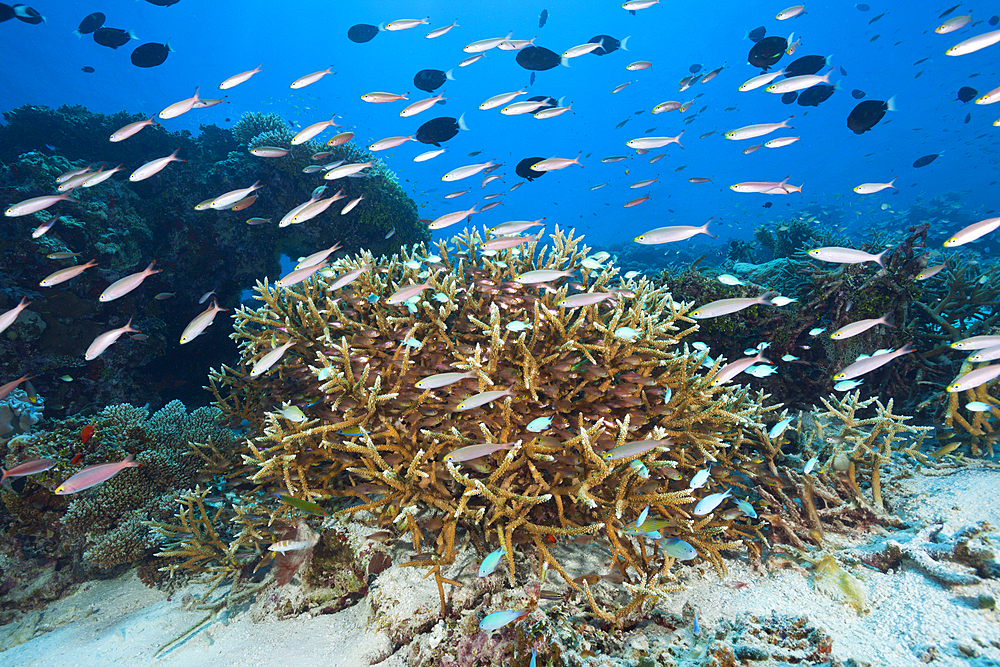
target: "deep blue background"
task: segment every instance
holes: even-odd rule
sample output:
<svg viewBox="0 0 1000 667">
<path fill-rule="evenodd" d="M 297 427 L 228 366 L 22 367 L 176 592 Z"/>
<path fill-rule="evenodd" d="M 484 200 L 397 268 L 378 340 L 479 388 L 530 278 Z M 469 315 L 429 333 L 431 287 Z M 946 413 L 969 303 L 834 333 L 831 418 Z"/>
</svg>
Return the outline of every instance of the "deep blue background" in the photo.
<svg viewBox="0 0 1000 667">
<path fill-rule="evenodd" d="M 788 219 L 811 205 L 845 208 L 858 227 L 890 222 L 914 203 L 945 195 L 958 203 L 952 220 L 935 220 L 932 239 L 938 243 L 962 225 L 1000 207 L 997 180 L 1000 107 L 960 103 L 955 94 L 965 84 L 984 92 L 1000 85 L 1000 44 L 964 57 L 945 57 L 945 49 L 973 35 L 995 29 L 985 22 L 999 8 L 989 3 L 964 4 L 952 16 L 971 11 L 980 24 L 942 37 L 933 32 L 949 2 L 871 2 L 867 13 L 846 2 L 808 3 L 808 14 L 781 23 L 773 17 L 789 3 L 671 2 L 629 15 L 616 1 L 370 2 L 215 2 L 184 0 L 168 8 L 127 0 L 88 3 L 32 0 L 47 22 L 33 26 L 13 20 L 0 24 L 0 112 L 25 104 L 79 104 L 100 112 L 128 111 L 152 115 L 200 87 L 204 98 L 227 94 L 229 103 L 164 122 L 168 130 L 196 129 L 201 122 L 230 126 L 244 111 L 274 111 L 302 126 L 336 115 L 365 145 L 385 136 L 408 134 L 435 115 L 465 114 L 470 129 L 446 144 L 450 152 L 426 163 L 412 163 L 412 157 L 431 148 L 413 141 L 381 154 L 428 218 L 470 207 L 478 195 L 502 190 L 497 182 L 480 191 L 481 175 L 456 183 L 441 183 L 440 176 L 454 167 L 495 158 L 502 160 L 503 191 L 519 180 L 512 171 L 521 157 L 592 155 L 580 166 L 554 172 L 507 195 L 502 206 L 472 219 L 479 225 L 547 216 L 547 223 L 582 230 L 592 245 L 627 240 L 650 228 L 670 224 L 700 224 L 715 214 L 724 224 L 718 244 L 733 235 L 746 236 L 761 221 Z M 539 73 L 530 93 L 566 98 L 576 112 L 545 121 L 477 109 L 487 97 L 527 85 L 530 74 L 515 63 L 515 52 L 491 50 L 483 61 L 459 70 L 464 44 L 510 32 L 560 53 L 601 33 L 630 38 L 629 51 L 574 59 L 572 66 Z M 818 108 L 785 105 L 762 89 L 740 94 L 738 86 L 759 71 L 745 62 L 751 43 L 743 35 L 761 24 L 771 35 L 802 37 L 800 49 L 780 64 L 808 54 L 831 55 L 843 90 Z M 406 103 L 368 104 L 358 98 L 369 91 L 409 92 L 411 101 L 428 96 L 413 86 L 412 77 L 420 68 L 454 69 L 456 81 L 446 83 L 448 104 L 407 119 L 397 116 Z M 747 124 L 781 121 L 794 113 L 795 130 L 769 136 L 799 135 L 803 139 L 791 146 L 744 155 L 741 150 L 757 141 L 730 142 L 721 133 Z M 898 107 L 870 132 L 858 137 L 845 126 L 855 87 L 882 101 L 896 94 Z M 114 51 L 71 33 L 91 10 L 107 13 L 107 26 L 134 30 L 140 39 Z M 656 137 L 684 133 L 684 151 L 672 144 L 663 160 L 650 166 L 647 156 L 636 156 L 624 143 L 654 126 Z M 429 16 L 431 25 L 400 32 L 383 32 L 364 45 L 346 38 L 350 25 Z M 783 197 L 732 193 L 727 186 L 740 180 L 779 180 L 788 175 L 804 192 Z M 130 64 L 129 53 L 140 43 L 169 40 L 175 51 L 159 68 L 139 69 Z M 727 67 L 715 80 L 679 94 L 677 84 L 692 63 Z M 899 189 L 862 198 L 851 191 L 855 184 L 896 178 Z M 218 82 L 263 62 L 265 71 L 234 90 L 218 91 Z M 292 79 L 332 65 L 338 73 L 297 92 L 288 88 Z M 657 176 L 649 202 L 627 210 L 622 204 L 648 191 L 628 189 L 630 183 Z M 650 115 L 657 102 L 696 99 L 688 114 Z M 457 19 L 461 27 L 430 41 L 424 34 Z M 943 153 L 931 166 L 914 170 L 911 162 L 928 153 Z M 652 69 L 629 73 L 624 65 L 639 59 L 652 61 Z M 625 163 L 601 164 L 600 157 L 633 154 Z M 707 104 L 709 108 L 687 127 L 681 122 Z M 443 194 L 468 188 L 473 192 L 450 201 Z M 618 95 L 610 94 L 616 84 L 636 81 Z M 690 184 L 688 177 L 711 177 L 714 183 Z M 541 9 L 550 12 L 546 26 L 537 28 Z M 645 110 L 620 129 L 614 127 L 638 110 Z M 596 192 L 587 188 L 607 180 L 611 185 Z"/>
</svg>

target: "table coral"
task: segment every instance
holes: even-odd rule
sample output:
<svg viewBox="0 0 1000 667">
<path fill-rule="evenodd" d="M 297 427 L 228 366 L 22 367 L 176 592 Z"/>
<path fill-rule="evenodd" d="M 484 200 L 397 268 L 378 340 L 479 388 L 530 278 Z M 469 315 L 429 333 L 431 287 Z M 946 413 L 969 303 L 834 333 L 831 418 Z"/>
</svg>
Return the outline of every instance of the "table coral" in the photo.
<svg viewBox="0 0 1000 667">
<path fill-rule="evenodd" d="M 587 291 L 618 293 L 614 303 L 571 309 L 556 305 L 574 289 L 569 286 L 519 286 L 513 279 L 528 270 L 576 270 L 588 249 L 557 229 L 548 248 L 533 241 L 522 251 L 482 252 L 483 239 L 475 232 L 460 235 L 452 247 L 441 241 L 433 253 L 420 245 L 381 264 L 368 253 L 338 262 L 331 275 L 367 267 L 350 287 L 331 295 L 331 276 L 279 291 L 265 281 L 255 287 L 264 307 L 237 311 L 234 338 L 241 346 L 243 367 L 212 372 L 211 386 L 220 408 L 232 421 L 265 419 L 242 458 L 256 468 L 253 483 L 313 502 L 333 496 L 361 499 L 339 514 L 361 514 L 409 532 L 417 553 L 430 531 L 433 553 L 416 561 L 428 565 L 452 562 L 457 530 L 500 531 L 506 544 L 528 544 L 574 588 L 578 586 L 549 551 L 550 541 L 599 534 L 613 549 L 613 562 L 635 587 L 633 602 L 615 614 L 595 609 L 605 619 L 619 618 L 668 590 L 674 558 L 634 530 L 635 519 L 647 504 L 668 537 L 685 540 L 721 571 L 723 550 L 746 548 L 745 540 L 758 534 L 714 514 L 696 518 L 690 511 L 700 495 L 687 487 L 692 475 L 712 464 L 719 475 L 708 487 L 745 485 L 733 472 L 745 463 L 740 453 L 761 426 L 763 396 L 741 387 L 714 387 L 700 366 L 704 356 L 679 343 L 695 328 L 685 314 L 692 304 L 676 303 L 663 288 L 616 278 L 617 268 L 579 269 Z M 460 465 L 441 459 L 453 449 L 481 441 L 514 443 L 511 450 Z M 440 392 L 414 388 L 416 380 L 445 371 L 470 371 L 474 377 Z M 245 371 L 263 354 L 291 339 L 296 344 L 268 374 L 250 380 Z M 668 440 L 650 452 L 607 462 L 600 454 L 629 440 Z M 510 390 L 490 407 L 457 411 L 456 399 L 503 387 Z M 426 280 L 427 293 L 396 307 L 384 303 L 401 286 Z M 278 411 L 290 403 L 303 409 L 307 420 L 298 424 Z M 552 417 L 551 426 L 536 434 L 525 429 L 537 417 Z M 624 326 L 643 332 L 636 340 L 623 340 L 614 334 Z M 289 519 L 294 508 L 272 508 L 272 518 Z M 513 560 L 508 553 L 506 571 L 513 582 Z"/>
</svg>

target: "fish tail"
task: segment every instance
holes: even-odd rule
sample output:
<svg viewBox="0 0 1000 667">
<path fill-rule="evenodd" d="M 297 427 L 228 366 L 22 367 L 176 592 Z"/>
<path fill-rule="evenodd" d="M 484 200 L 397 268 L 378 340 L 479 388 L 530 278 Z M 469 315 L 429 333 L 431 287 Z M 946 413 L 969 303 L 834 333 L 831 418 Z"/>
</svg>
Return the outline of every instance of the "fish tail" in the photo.
<svg viewBox="0 0 1000 667">
<path fill-rule="evenodd" d="M 891 111 L 896 111 L 897 109 L 896 104 L 895 106 L 896 95 L 893 95 L 886 103 L 886 110 Z"/>
<path fill-rule="evenodd" d="M 880 253 L 874 257 L 874 262 L 875 261 L 883 268 L 885 268 L 885 265 L 882 259 L 882 257 L 891 249 L 887 248 Z"/>
<path fill-rule="evenodd" d="M 82 34 L 79 30 L 76 30 L 72 31 L 72 34 L 76 35 L 78 38 L 82 38 Z"/>
<path fill-rule="evenodd" d="M 569 59 L 564 56 L 563 55 L 560 59 L 560 65 L 561 65 L 568 68 L 570 67 L 569 63 Z"/>
<path fill-rule="evenodd" d="M 171 47 L 170 43 L 170 39 L 169 37 L 164 46 L 167 50 L 167 51 L 172 53 L 177 52 Z"/>
<path fill-rule="evenodd" d="M 464 120 L 464 112 L 460 117 L 457 122 L 458 128 L 461 130 L 467 130 L 469 129 L 466 124 Z"/>
<path fill-rule="evenodd" d="M 455 79 L 453 75 L 453 69 L 449 69 L 449 70 L 445 72 L 445 78 L 448 80 L 455 80 Z"/>
<path fill-rule="evenodd" d="M 132 30 L 128 30 L 126 34 L 133 40 L 138 40 L 139 38 L 136 33 Z"/>
<path fill-rule="evenodd" d="M 630 39 L 630 36 L 626 36 L 623 40 L 621 40 L 619 44 L 619 48 L 620 48 L 627 51 L 629 50 L 626 46 L 627 41 Z"/>
</svg>

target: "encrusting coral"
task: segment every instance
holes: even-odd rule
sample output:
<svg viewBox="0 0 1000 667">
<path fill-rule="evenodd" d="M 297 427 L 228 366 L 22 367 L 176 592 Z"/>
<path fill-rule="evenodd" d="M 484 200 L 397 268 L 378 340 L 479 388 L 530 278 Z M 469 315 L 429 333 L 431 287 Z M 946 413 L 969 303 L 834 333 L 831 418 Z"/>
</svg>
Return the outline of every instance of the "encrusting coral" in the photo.
<svg viewBox="0 0 1000 667">
<path fill-rule="evenodd" d="M 320 502 L 331 497 L 361 499 L 338 512 L 409 532 L 416 553 L 430 531 L 434 550 L 412 563 L 434 567 L 454 560 L 457 531 L 467 531 L 482 549 L 487 535 L 501 533 L 505 546 L 531 544 L 538 557 L 575 588 L 579 586 L 548 549 L 554 542 L 591 535 L 606 541 L 635 598 L 614 615 L 594 606 L 604 620 L 616 620 L 670 590 L 670 569 L 677 557 L 702 556 L 723 572 L 722 550 L 755 547 L 751 540 L 762 537 L 752 525 L 720 511 L 695 517 L 692 506 L 710 491 L 749 486 L 748 440 L 761 432 L 764 395 L 742 387 L 715 386 L 700 366 L 705 354 L 689 351 L 680 340 L 696 328 L 684 315 L 692 304 L 678 303 L 648 281 L 621 281 L 613 265 L 587 269 L 585 245 L 556 229 L 549 247 L 532 238 L 521 249 L 485 250 L 478 232 L 460 234 L 452 246 L 440 241 L 436 255 L 422 246 L 380 262 L 367 253 L 344 260 L 304 283 L 280 290 L 264 281 L 255 288 L 264 307 L 237 311 L 233 337 L 241 347 L 243 368 L 213 371 L 209 386 L 230 422 L 264 423 L 249 441 L 242 462 L 256 468 L 252 478 L 257 490 L 279 491 L 301 501 Z M 246 371 L 268 352 L 290 340 L 294 345 L 267 374 L 249 378 Z M 516 277 L 537 270 L 580 272 L 579 282 L 550 278 L 547 285 L 518 284 Z M 459 464 L 445 455 L 474 443 L 504 444 L 494 453 Z M 416 382 L 443 372 L 466 372 L 469 377 L 444 389 L 417 389 Z M 288 503 L 261 502 L 270 508 L 270 523 L 290 523 L 296 510 Z M 616 446 L 638 441 L 662 441 L 621 458 L 601 456 Z M 606 295 L 599 304 L 571 307 L 559 303 L 574 292 Z M 394 304 L 389 295 L 413 283 L 427 290 Z M 495 390 L 493 402 L 465 410 L 461 400 Z M 705 489 L 689 489 L 691 477 L 712 465 L 712 474 Z M 350 270 L 359 272 L 353 282 L 333 292 L 330 284 Z M 514 558 L 508 547 L 506 571 L 514 583 Z M 636 520 L 647 506 L 649 519 L 637 530 Z"/>
</svg>

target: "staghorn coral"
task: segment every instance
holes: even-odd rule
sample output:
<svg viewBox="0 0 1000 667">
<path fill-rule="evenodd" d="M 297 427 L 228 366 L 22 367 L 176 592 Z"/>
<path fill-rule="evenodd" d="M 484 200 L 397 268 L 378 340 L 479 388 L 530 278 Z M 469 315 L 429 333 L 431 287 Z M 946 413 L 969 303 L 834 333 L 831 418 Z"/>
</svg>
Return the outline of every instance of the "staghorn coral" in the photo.
<svg viewBox="0 0 1000 667">
<path fill-rule="evenodd" d="M 722 572 L 721 550 L 744 548 L 758 533 L 717 516 L 693 517 L 690 511 L 698 496 L 688 488 L 689 477 L 711 464 L 721 471 L 741 468 L 752 427 L 760 428 L 763 395 L 738 387 L 714 387 L 700 368 L 704 356 L 678 344 L 694 329 L 684 315 L 691 304 L 679 303 L 647 281 L 621 283 L 615 267 L 580 271 L 589 291 L 621 290 L 613 303 L 566 310 L 556 305 L 571 287 L 520 286 L 510 281 L 528 269 L 575 270 L 588 249 L 557 229 L 547 248 L 534 241 L 523 250 L 483 256 L 479 234 L 466 232 L 450 247 L 441 241 L 434 255 L 421 246 L 379 264 L 369 253 L 339 262 L 332 274 L 366 268 L 352 285 L 335 295 L 328 292 L 329 280 L 314 279 L 283 291 L 261 282 L 255 287 L 264 307 L 237 311 L 234 337 L 242 351 L 243 368 L 213 371 L 209 385 L 230 422 L 263 420 L 263 429 L 251 435 L 243 461 L 257 468 L 251 480 L 262 489 L 279 490 L 306 501 L 356 497 L 362 501 L 339 511 L 407 531 L 417 553 L 430 532 L 432 553 L 414 561 L 429 567 L 453 561 L 458 529 L 480 536 L 499 530 L 507 544 L 530 544 L 541 562 L 555 569 L 574 589 L 579 587 L 549 550 L 550 540 L 595 535 L 606 541 L 633 591 L 633 601 L 613 614 L 594 607 L 604 620 L 617 620 L 668 591 L 673 558 L 634 532 L 634 520 L 648 504 L 670 537 L 685 540 Z M 483 441 L 513 444 L 510 450 L 459 465 L 442 459 L 450 450 Z M 605 461 L 599 454 L 626 441 L 670 438 L 670 445 L 618 461 Z M 413 384 L 427 375 L 466 370 L 475 377 L 442 391 L 420 391 Z M 251 380 L 244 369 L 289 338 L 296 344 L 269 373 Z M 457 399 L 498 388 L 510 390 L 491 405 L 467 411 L 456 411 Z M 424 280 L 430 291 L 401 305 L 382 304 L 399 287 Z M 307 415 L 305 423 L 293 422 L 278 410 L 290 402 Z M 552 417 L 552 425 L 535 434 L 525 428 L 538 417 Z M 289 521 L 296 510 L 286 506 L 271 510 L 272 520 Z M 642 334 L 632 342 L 615 336 L 623 326 Z M 744 486 L 738 475 L 718 473 L 728 486 Z M 514 581 L 513 558 L 507 554 L 508 579 Z"/>
</svg>

